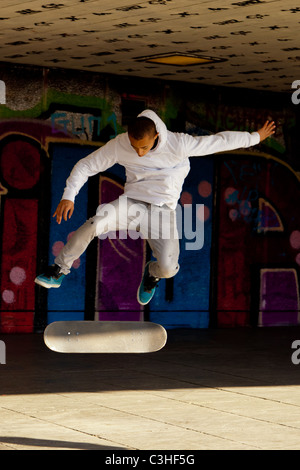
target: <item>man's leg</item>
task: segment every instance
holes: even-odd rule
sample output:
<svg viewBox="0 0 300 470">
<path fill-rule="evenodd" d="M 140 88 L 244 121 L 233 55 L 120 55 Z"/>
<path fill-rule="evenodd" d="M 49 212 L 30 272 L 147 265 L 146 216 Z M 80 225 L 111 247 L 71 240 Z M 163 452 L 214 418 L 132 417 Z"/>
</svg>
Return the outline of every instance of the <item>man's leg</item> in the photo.
<svg viewBox="0 0 300 470">
<path fill-rule="evenodd" d="M 151 261 L 146 265 L 144 275 L 138 290 L 137 298 L 140 304 L 145 305 L 150 301 L 154 294 L 158 283 L 161 278 L 169 278 L 175 276 L 179 269 L 178 261 L 180 252 L 179 247 L 179 239 L 176 221 L 176 212 L 166 208 L 158 208 L 152 206 L 151 211 L 148 215 L 150 222 L 148 229 L 148 242 L 156 261 Z"/>
<path fill-rule="evenodd" d="M 127 212 L 125 206 L 126 202 L 123 198 L 119 198 L 111 203 L 100 206 L 97 211 L 96 215 L 85 222 L 72 236 L 54 260 L 55 264 L 47 269 L 44 274 L 39 275 L 35 280 L 36 283 L 45 287 L 60 287 L 62 281 L 65 275 L 69 274 L 74 261 L 79 258 L 86 249 L 95 236 L 99 236 L 108 232 L 115 232 L 119 230 L 127 229 Z M 119 207 L 120 204 L 124 206 Z"/>
<path fill-rule="evenodd" d="M 178 273 L 179 269 L 178 259 L 179 259 L 179 240 L 147 240 L 152 250 L 153 255 L 156 259 L 156 261 L 151 261 L 149 265 L 149 274 L 154 277 L 159 278 L 170 278 L 174 276 Z"/>
</svg>

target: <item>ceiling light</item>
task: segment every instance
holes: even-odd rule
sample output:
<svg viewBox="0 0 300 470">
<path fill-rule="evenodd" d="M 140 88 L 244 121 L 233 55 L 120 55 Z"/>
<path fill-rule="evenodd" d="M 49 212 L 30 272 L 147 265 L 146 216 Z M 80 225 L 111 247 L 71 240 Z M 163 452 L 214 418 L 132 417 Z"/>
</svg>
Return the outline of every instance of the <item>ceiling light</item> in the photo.
<svg viewBox="0 0 300 470">
<path fill-rule="evenodd" d="M 185 66 L 198 65 L 211 63 L 223 61 L 223 59 L 213 58 L 214 57 L 199 56 L 194 54 L 172 53 L 162 54 L 149 56 L 141 57 L 136 58 L 136 60 L 141 61 L 160 64 L 164 65 Z"/>
</svg>

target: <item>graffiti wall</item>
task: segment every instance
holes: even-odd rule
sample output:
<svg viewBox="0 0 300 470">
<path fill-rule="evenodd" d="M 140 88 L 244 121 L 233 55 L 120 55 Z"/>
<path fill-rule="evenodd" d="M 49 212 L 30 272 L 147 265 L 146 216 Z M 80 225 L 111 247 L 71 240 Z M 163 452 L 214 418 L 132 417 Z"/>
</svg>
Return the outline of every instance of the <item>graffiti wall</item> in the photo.
<svg viewBox="0 0 300 470">
<path fill-rule="evenodd" d="M 120 320 L 151 320 L 170 328 L 195 328 L 247 326 L 293 325 L 299 323 L 300 218 L 297 209 L 300 185 L 295 156 L 298 151 L 286 135 L 295 134 L 296 117 L 288 102 L 285 108 L 278 106 L 251 107 L 251 103 L 228 105 L 229 91 L 218 91 L 218 101 L 198 88 L 197 99 L 191 100 L 187 90 L 179 85 L 139 83 L 116 83 L 114 79 L 90 74 L 73 74 L 32 70 L 23 74 L 6 68 L 2 77 L 6 87 L 6 99 L 0 107 L 0 332 L 7 333 L 42 331 L 52 321 L 71 319 Z M 125 176 L 123 168 L 116 165 L 103 174 L 91 178 L 76 198 L 75 212 L 69 221 L 58 226 L 52 216 L 63 192 L 65 181 L 76 162 L 126 129 L 128 119 L 146 107 L 154 109 L 165 121 L 170 130 L 202 135 L 225 130 L 256 130 L 270 114 L 276 120 L 278 127 L 276 137 L 253 149 L 202 158 L 191 158 L 191 170 L 185 182 L 179 204 L 202 205 L 203 211 L 197 215 L 204 224 L 204 243 L 200 250 L 185 249 L 190 239 L 181 238 L 180 271 L 174 278 L 161 281 L 155 296 L 149 305 L 143 308 L 136 301 L 136 292 L 146 261 L 152 256 L 145 240 L 121 239 L 95 239 L 84 254 L 74 262 L 71 273 L 64 281 L 63 288 L 48 290 L 34 284 L 34 279 L 55 257 L 77 228 L 89 217 L 94 215 L 98 205 L 112 200 L 122 194 Z"/>
<path fill-rule="evenodd" d="M 298 269 L 299 265 L 298 242 L 299 215 L 295 208 L 295 204 L 299 195 L 299 177 L 287 166 L 278 160 L 249 154 L 246 159 L 244 154 L 224 159 L 220 168 L 218 236 L 218 260 L 217 307 L 219 325 L 243 325 L 251 323 L 263 326 L 297 324 L 299 312 Z"/>
</svg>

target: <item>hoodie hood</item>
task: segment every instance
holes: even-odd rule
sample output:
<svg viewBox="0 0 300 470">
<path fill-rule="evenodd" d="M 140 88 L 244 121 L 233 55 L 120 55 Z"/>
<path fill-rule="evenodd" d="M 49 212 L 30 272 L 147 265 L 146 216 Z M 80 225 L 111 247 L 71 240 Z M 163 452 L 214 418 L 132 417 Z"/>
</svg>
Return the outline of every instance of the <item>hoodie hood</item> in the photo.
<svg viewBox="0 0 300 470">
<path fill-rule="evenodd" d="M 158 138 L 158 144 L 155 150 L 157 150 L 161 151 L 167 141 L 167 132 L 168 134 L 167 128 L 165 124 L 155 112 L 151 110 L 144 110 L 143 112 L 138 115 L 138 117 L 146 117 L 150 119 L 155 123 L 156 129 L 159 135 Z"/>
</svg>

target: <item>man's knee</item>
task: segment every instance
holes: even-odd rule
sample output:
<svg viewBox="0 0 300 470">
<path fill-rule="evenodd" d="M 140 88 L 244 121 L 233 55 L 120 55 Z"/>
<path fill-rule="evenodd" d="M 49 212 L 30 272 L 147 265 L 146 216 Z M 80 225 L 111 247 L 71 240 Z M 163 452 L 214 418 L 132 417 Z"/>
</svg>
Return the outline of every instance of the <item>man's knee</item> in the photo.
<svg viewBox="0 0 300 470">
<path fill-rule="evenodd" d="M 96 217 L 91 217 L 93 218 L 88 219 L 83 226 L 82 225 L 84 231 L 88 232 L 91 238 L 96 236 L 97 234 L 97 224 Z"/>
<path fill-rule="evenodd" d="M 179 266 L 178 263 L 174 265 L 175 264 L 172 264 L 158 263 L 159 271 L 159 275 L 156 277 L 165 278 L 169 278 L 173 277 L 177 274 L 179 270 Z"/>
<path fill-rule="evenodd" d="M 164 279 L 165 278 L 169 278 L 173 277 L 177 274 L 179 269 L 179 265 L 175 266 L 177 267 L 167 267 L 162 270 Z"/>
</svg>

